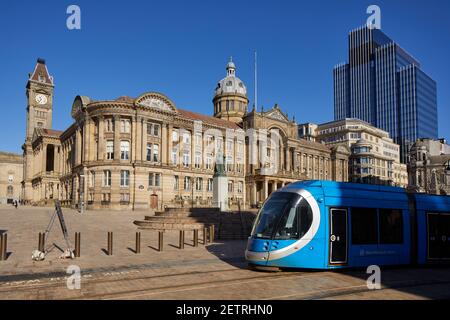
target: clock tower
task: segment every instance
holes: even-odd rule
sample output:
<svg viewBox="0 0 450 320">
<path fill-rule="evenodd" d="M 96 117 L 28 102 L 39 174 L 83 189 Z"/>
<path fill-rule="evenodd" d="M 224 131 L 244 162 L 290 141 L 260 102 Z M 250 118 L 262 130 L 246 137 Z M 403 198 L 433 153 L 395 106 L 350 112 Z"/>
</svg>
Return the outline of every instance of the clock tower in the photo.
<svg viewBox="0 0 450 320">
<path fill-rule="evenodd" d="M 52 125 L 52 115 L 53 99 L 54 85 L 53 78 L 49 73 L 44 59 L 39 58 L 33 72 L 29 76 L 26 88 L 27 103 L 26 122 L 26 133 L 25 142 L 22 147 L 24 163 L 23 170 L 22 193 L 22 200 L 27 202 L 32 200 L 33 159 L 32 138 L 36 128 L 51 129 Z"/>
<path fill-rule="evenodd" d="M 51 129 L 52 125 L 52 115 L 53 95 L 54 87 L 53 78 L 49 73 L 44 59 L 38 58 L 34 71 L 30 74 L 26 88 L 27 104 L 27 117 L 26 140 L 27 141 L 31 140 L 35 128 L 40 128 Z"/>
</svg>

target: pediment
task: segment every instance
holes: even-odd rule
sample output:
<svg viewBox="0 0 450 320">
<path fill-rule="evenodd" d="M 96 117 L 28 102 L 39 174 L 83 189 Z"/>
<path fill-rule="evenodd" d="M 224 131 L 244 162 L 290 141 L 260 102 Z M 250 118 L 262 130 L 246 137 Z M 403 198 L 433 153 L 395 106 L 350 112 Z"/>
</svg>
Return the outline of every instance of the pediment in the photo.
<svg viewBox="0 0 450 320">
<path fill-rule="evenodd" d="M 289 120 L 287 116 L 280 110 L 278 106 L 275 106 L 274 108 L 266 112 L 265 115 L 266 117 L 279 121 L 285 122 L 289 122 Z"/>
<path fill-rule="evenodd" d="M 74 101 L 72 107 L 71 114 L 73 118 L 80 112 L 90 103 L 90 99 L 88 97 L 84 96 L 77 96 Z"/>
<path fill-rule="evenodd" d="M 135 100 L 135 105 L 141 107 L 155 109 L 160 111 L 172 113 L 176 113 L 177 109 L 175 105 L 169 98 L 162 94 L 158 93 L 146 93 Z"/>
</svg>

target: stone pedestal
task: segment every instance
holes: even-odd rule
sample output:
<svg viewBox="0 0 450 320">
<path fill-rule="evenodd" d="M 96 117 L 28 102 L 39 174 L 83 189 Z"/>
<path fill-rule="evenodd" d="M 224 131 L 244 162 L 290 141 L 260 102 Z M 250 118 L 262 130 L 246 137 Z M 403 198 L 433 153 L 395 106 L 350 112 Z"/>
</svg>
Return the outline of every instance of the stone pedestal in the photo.
<svg viewBox="0 0 450 320">
<path fill-rule="evenodd" d="M 217 207 L 222 211 L 228 211 L 228 179 L 225 172 L 225 158 L 220 154 L 216 161 L 215 169 L 213 179 L 213 205 Z"/>
<path fill-rule="evenodd" d="M 228 178 L 225 176 L 217 176 L 215 175 L 213 179 L 213 202 L 214 206 L 218 207 L 222 211 L 228 211 Z"/>
</svg>

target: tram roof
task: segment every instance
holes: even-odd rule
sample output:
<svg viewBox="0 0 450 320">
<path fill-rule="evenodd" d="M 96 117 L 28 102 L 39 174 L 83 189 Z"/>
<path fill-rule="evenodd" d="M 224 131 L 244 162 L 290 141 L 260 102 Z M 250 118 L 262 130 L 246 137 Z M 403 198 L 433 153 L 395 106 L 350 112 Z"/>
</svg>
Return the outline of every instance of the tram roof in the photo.
<svg viewBox="0 0 450 320">
<path fill-rule="evenodd" d="M 361 190 L 372 191 L 390 192 L 401 193 L 406 193 L 406 190 L 403 188 L 390 186 L 366 184 L 345 182 L 326 181 L 322 180 L 308 180 L 304 181 L 298 181 L 287 186 L 291 188 L 314 187 L 328 188 L 345 189 Z"/>
</svg>

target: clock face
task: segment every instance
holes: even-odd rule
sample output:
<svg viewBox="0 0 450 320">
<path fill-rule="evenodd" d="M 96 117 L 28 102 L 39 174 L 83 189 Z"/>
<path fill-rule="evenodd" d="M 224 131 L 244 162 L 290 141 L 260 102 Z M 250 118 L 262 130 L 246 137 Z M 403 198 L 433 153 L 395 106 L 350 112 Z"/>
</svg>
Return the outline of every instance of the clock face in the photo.
<svg viewBox="0 0 450 320">
<path fill-rule="evenodd" d="M 42 94 L 37 94 L 39 95 L 36 95 L 35 99 L 38 104 L 43 105 L 47 103 L 47 101 L 48 101 L 46 96 Z"/>
</svg>

